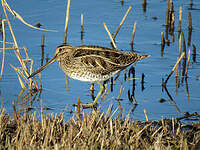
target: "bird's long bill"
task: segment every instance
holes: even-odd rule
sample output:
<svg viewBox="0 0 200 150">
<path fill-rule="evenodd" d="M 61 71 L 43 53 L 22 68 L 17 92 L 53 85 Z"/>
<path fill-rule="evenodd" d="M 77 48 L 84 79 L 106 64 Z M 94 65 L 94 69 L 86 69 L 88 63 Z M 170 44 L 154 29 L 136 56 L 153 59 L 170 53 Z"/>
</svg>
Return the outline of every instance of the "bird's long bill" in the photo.
<svg viewBox="0 0 200 150">
<path fill-rule="evenodd" d="M 40 72 L 44 69 L 49 65 L 56 61 L 56 56 L 57 58 L 56 54 L 54 57 L 49 60 L 46 64 L 42 66 L 37 70 L 31 74 L 28 78 L 28 79 L 34 76 Z"/>
</svg>

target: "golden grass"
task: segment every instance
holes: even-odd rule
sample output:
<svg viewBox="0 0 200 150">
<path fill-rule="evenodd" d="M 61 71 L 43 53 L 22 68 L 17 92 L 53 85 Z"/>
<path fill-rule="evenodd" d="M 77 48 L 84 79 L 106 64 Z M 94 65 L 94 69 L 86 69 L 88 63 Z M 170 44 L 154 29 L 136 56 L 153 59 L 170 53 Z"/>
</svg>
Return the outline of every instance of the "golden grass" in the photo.
<svg viewBox="0 0 200 150">
<path fill-rule="evenodd" d="M 26 23 L 23 19 L 18 13 L 11 9 L 6 0 L 1 0 L 1 2 L 4 14 L 6 19 L 2 19 L 2 23 L 3 41 L 3 55 L 1 71 L 1 77 L 3 73 L 4 61 L 5 49 L 14 49 L 14 52 L 21 66 L 20 67 L 16 67 L 12 65 L 11 66 L 16 72 L 22 89 L 26 89 L 28 85 L 29 89 L 37 88 L 38 90 L 38 85 L 36 80 L 34 78 L 34 81 L 31 79 L 28 80 L 27 78 L 32 71 L 33 60 L 29 58 L 26 47 L 25 49 L 24 47 L 23 50 L 26 56 L 26 58 L 22 58 L 21 53 L 21 51 L 19 47 L 13 31 L 12 26 L 10 22 L 8 17 L 7 12 L 9 12 L 21 21 L 21 22 L 30 27 L 32 27 L 30 24 Z M 5 21 L 8 25 L 8 28 L 13 40 L 12 42 L 8 41 L 10 42 L 5 41 L 5 32 L 4 25 Z M 8 43 L 12 43 L 12 48 L 6 47 L 6 45 L 4 45 Z M 30 71 L 27 69 L 30 68 Z M 27 62 L 29 63 L 26 64 L 26 61 Z M 28 64 L 29 64 L 28 68 L 27 65 Z M 36 29 L 38 28 L 33 27 Z M 45 31 L 47 31 L 46 29 Z"/>
<path fill-rule="evenodd" d="M 133 47 L 133 43 L 135 35 L 136 28 L 137 22 L 135 20 L 133 30 L 131 38 L 131 41 L 130 43 Z"/>
<path fill-rule="evenodd" d="M 31 115 L 26 113 L 17 116 L 13 114 L 15 118 L 6 115 L 4 109 L 0 112 L 0 149 L 194 149 L 198 147 L 200 143 L 200 122 L 194 123 L 191 125 L 185 125 L 180 123 L 178 119 L 163 119 L 159 121 L 146 121 L 148 122 L 132 121 L 129 118 L 129 114 L 124 120 L 120 119 L 118 115 L 114 120 L 111 106 L 105 114 L 99 111 L 99 110 L 88 113 L 75 113 L 71 119 L 67 121 L 63 121 L 64 114 L 56 115 L 51 114 L 45 115 L 41 114 L 39 118 L 35 113 Z"/>
<path fill-rule="evenodd" d="M 69 14 L 70 4 L 71 0 L 68 0 L 68 3 L 66 12 L 66 16 L 65 27 L 64 31 L 65 35 L 64 33 L 64 39 L 63 44 L 66 44 L 67 38 L 68 25 L 69 19 Z"/>
<path fill-rule="evenodd" d="M 129 6 L 129 7 L 123 18 L 118 27 L 114 35 L 113 36 L 114 41 L 115 40 L 115 36 L 116 37 L 118 33 L 126 18 L 132 8 L 132 6 Z"/>
<path fill-rule="evenodd" d="M 185 53 L 184 51 L 178 59 L 176 63 L 171 71 L 167 77 L 164 83 L 163 84 L 165 87 L 168 80 L 173 73 L 177 66 L 181 60 L 185 55 Z"/>
<path fill-rule="evenodd" d="M 3 50 L 2 63 L 1 71 L 0 76 L 0 81 L 3 74 L 4 65 L 5 57 L 5 20 L 4 18 L 1 22 L 2 26 L 2 31 L 3 35 L 2 33 L 3 37 Z"/>
<path fill-rule="evenodd" d="M 27 26 L 29 26 L 31 28 L 44 31 L 53 32 L 59 32 L 55 30 L 49 30 L 36 27 L 26 22 L 17 12 L 10 8 L 10 7 L 6 1 L 7 0 L 1 0 L 2 4 L 3 7 L 11 13 L 14 17 L 18 19 L 24 24 Z M 5 13 L 5 10 L 4 11 Z"/>
<path fill-rule="evenodd" d="M 113 44 L 114 49 L 117 49 L 117 47 L 113 38 L 107 27 L 105 23 L 104 22 L 104 27 L 108 34 L 111 40 L 112 46 Z"/>
</svg>

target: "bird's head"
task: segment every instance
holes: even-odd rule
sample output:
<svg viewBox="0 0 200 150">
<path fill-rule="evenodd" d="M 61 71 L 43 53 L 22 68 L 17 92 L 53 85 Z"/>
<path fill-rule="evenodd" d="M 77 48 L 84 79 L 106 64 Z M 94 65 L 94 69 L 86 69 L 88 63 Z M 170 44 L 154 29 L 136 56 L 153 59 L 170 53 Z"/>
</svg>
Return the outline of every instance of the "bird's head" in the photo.
<svg viewBox="0 0 200 150">
<path fill-rule="evenodd" d="M 65 55 L 70 55 L 71 52 L 72 54 L 73 48 L 71 45 L 60 45 L 62 46 L 58 46 L 56 49 L 55 54 L 54 56 L 57 61 L 61 58 L 67 56 Z"/>
<path fill-rule="evenodd" d="M 71 51 L 72 53 L 73 47 L 69 45 L 60 45 L 62 46 L 58 46 L 56 49 L 55 54 L 47 63 L 31 74 L 28 78 L 30 78 L 34 76 L 40 72 L 44 69 L 49 65 L 56 61 L 58 61 L 65 57 L 65 56 L 70 54 Z"/>
</svg>

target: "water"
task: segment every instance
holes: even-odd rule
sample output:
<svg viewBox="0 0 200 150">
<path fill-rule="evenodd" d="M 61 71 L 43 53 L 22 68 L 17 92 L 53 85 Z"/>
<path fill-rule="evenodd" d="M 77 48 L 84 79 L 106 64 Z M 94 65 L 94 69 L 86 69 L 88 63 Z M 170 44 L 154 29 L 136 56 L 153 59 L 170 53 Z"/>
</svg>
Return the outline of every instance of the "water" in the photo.
<svg viewBox="0 0 200 150">
<path fill-rule="evenodd" d="M 116 43 L 118 48 L 127 51 L 131 51 L 130 43 L 134 22 L 137 21 L 136 35 L 134 41 L 134 48 L 138 53 L 151 55 L 152 56 L 137 63 L 135 69 L 136 75 L 134 96 L 138 104 L 136 108 L 133 102 L 129 101 L 128 96 L 128 89 L 132 95 L 133 85 L 133 81 L 124 81 L 124 72 L 122 72 L 113 88 L 113 92 L 109 92 L 104 101 L 99 100 L 102 111 L 106 111 L 111 103 L 115 109 L 119 107 L 117 112 L 125 117 L 129 112 L 132 119 L 145 120 L 144 109 L 145 109 L 150 120 L 155 120 L 168 117 L 176 117 L 181 116 L 186 112 L 192 113 L 196 112 L 200 113 L 200 98 L 199 89 L 200 83 L 199 79 L 200 71 L 200 49 L 199 51 L 200 43 L 199 38 L 200 32 L 199 25 L 200 3 L 198 0 L 194 1 L 193 9 L 190 9 L 189 0 L 180 0 L 174 1 L 175 21 L 175 31 L 174 33 L 175 41 L 168 46 L 166 45 L 164 51 L 164 56 L 161 56 L 161 32 L 165 32 L 165 16 L 167 8 L 167 1 L 148 0 L 146 12 L 143 12 L 142 1 L 124 1 L 123 7 L 119 0 L 105 1 L 107 0 L 97 1 L 85 1 L 77 0 L 71 2 L 70 17 L 67 42 L 75 46 L 80 45 L 81 34 L 80 32 L 81 12 L 84 16 L 84 31 L 83 44 L 110 47 L 110 40 L 103 26 L 105 22 L 111 33 L 115 32 L 120 22 L 130 5 L 133 7 L 126 19 L 116 38 Z M 34 69 L 40 68 L 41 61 L 41 44 L 42 34 L 45 34 L 45 56 L 48 51 L 50 58 L 54 55 L 55 49 L 58 45 L 62 44 L 64 35 L 65 14 L 67 5 L 65 1 L 57 1 L 53 0 L 45 1 L 36 1 L 30 0 L 28 1 L 18 0 L 14 2 L 8 1 L 9 6 L 20 14 L 27 22 L 34 25 L 38 22 L 42 24 L 41 28 L 52 30 L 56 30 L 59 32 L 47 32 L 31 29 L 9 14 L 10 19 L 19 47 L 27 46 L 29 56 L 34 59 Z M 50 109 L 44 112 L 50 113 L 53 112 L 58 114 L 66 109 L 65 116 L 68 120 L 71 116 L 69 110 L 74 110 L 72 104 L 76 103 L 79 97 L 83 103 L 91 102 L 90 87 L 90 83 L 80 82 L 69 78 L 69 90 L 66 92 L 65 76 L 62 70 L 58 66 L 57 62 L 45 69 L 42 73 L 42 85 L 43 89 L 39 100 L 38 95 L 34 101 L 28 101 L 26 105 L 24 100 L 19 98 L 17 108 L 19 112 L 25 106 L 33 105 L 34 110 L 40 111 L 40 105 Z M 176 62 L 178 54 L 178 27 L 179 7 L 181 6 L 183 10 L 182 19 L 182 31 L 184 32 L 186 43 L 188 38 L 188 12 L 192 13 L 192 23 L 193 27 L 191 45 L 194 44 L 197 51 L 196 62 L 193 62 L 191 54 L 188 73 L 187 86 L 184 81 L 177 90 L 175 73 L 172 75 L 167 84 L 167 89 L 176 104 L 173 104 L 166 92 L 162 87 L 162 78 L 165 79 L 170 72 Z M 16 101 L 21 89 L 16 73 L 10 66 L 10 63 L 16 67 L 20 66 L 13 50 L 6 50 L 5 63 L 3 77 L 0 84 L 1 98 L 1 107 L 6 108 L 6 113 L 12 113 L 12 101 Z M 7 25 L 6 28 L 6 41 L 12 40 Z M 144 91 L 141 87 L 141 78 L 143 72 L 145 76 Z M 121 100 L 117 101 L 120 89 L 122 89 Z M 95 85 L 95 96 L 99 89 L 98 85 Z M 29 92 L 25 90 L 21 97 L 25 96 Z M 187 46 L 186 50 L 191 49 L 192 51 L 192 46 Z M 187 97 L 187 87 L 188 85 L 189 97 Z M 161 104 L 160 99 L 167 100 Z M 2 58 L 2 52 L 0 52 L 0 58 Z M 156 21 L 153 17 L 157 17 Z M 25 54 L 21 51 L 23 56 Z"/>
</svg>

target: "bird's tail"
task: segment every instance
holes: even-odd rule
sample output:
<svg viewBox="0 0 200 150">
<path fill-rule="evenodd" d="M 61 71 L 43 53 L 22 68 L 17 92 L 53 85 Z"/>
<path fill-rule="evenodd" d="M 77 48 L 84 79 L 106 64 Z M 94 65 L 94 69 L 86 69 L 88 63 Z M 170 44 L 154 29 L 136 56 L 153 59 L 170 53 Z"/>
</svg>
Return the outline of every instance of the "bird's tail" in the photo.
<svg viewBox="0 0 200 150">
<path fill-rule="evenodd" d="M 149 57 L 151 55 L 139 55 L 138 60 L 139 60 Z"/>
</svg>

